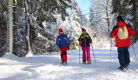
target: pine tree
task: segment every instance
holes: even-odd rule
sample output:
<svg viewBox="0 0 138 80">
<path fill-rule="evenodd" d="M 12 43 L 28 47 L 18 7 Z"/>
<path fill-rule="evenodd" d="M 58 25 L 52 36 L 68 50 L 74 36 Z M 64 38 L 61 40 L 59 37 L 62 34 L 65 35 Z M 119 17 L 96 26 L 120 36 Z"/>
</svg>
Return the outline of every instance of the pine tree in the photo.
<svg viewBox="0 0 138 80">
<path fill-rule="evenodd" d="M 92 2 L 92 4 L 90 10 L 90 14 L 89 18 L 90 24 L 90 29 L 88 30 L 91 30 L 91 36 L 93 40 L 93 45 L 96 47 L 108 47 L 104 44 L 109 44 L 109 34 L 111 26 L 110 25 L 111 21 L 110 20 L 111 15 L 110 14 L 111 10 L 110 12 L 111 7 L 110 6 L 111 0 L 91 0 Z M 98 43 L 100 44 L 97 44 Z"/>
<path fill-rule="evenodd" d="M 65 16 L 67 16 L 67 14 L 66 9 L 72 6 L 68 5 L 69 4 L 65 4 L 67 3 L 63 0 L 12 0 L 14 8 L 14 12 L 13 15 L 14 19 L 13 22 L 15 26 L 16 24 L 16 27 L 13 27 L 13 33 L 14 37 L 13 42 L 14 44 L 12 45 L 15 45 L 13 49 L 14 49 L 14 53 L 16 51 L 17 53 L 15 54 L 21 53 L 21 50 L 19 49 L 17 50 L 16 48 L 18 47 L 18 48 L 22 48 L 24 47 L 19 47 L 21 44 L 22 42 L 27 41 L 25 42 L 26 44 L 24 45 L 27 45 L 27 49 L 30 49 L 26 51 L 32 52 L 31 50 L 32 40 L 31 36 L 32 32 L 32 28 L 34 28 L 36 33 L 40 33 L 44 36 L 48 38 L 49 40 L 53 39 L 51 37 L 52 35 L 44 31 L 42 26 L 42 22 L 46 21 L 47 22 L 55 23 L 56 21 L 55 17 L 53 16 L 57 13 L 61 15 L 62 20 L 65 20 Z M 22 32 L 28 35 L 24 35 L 21 34 Z M 71 2 L 71 0 L 67 0 L 65 1 Z M 27 26 L 25 28 L 21 27 L 23 26 Z M 26 36 L 27 36 L 27 38 L 26 40 L 22 40 L 26 38 Z M 20 15 L 20 14 L 24 14 L 25 15 Z M 5 0 L 3 1 L 7 1 L 9 0 Z M 7 5 L 9 5 L 8 2 Z"/>
<path fill-rule="evenodd" d="M 7 0 L 0 0 L 0 57 L 2 57 L 6 52 L 6 47 L 8 51 L 8 49 L 6 45 L 7 43 L 8 45 L 8 41 L 9 42 L 7 37 L 8 33 L 7 28 L 7 15 L 6 15 L 8 10 L 7 5 L 8 7 L 7 3 Z"/>
<path fill-rule="evenodd" d="M 64 20 L 65 20 L 65 16 L 67 16 L 67 14 L 66 9 L 72 6 L 67 5 L 63 0 L 18 0 L 17 3 L 17 5 L 21 8 L 25 8 L 26 6 L 26 11 L 30 14 L 34 14 L 32 15 L 37 16 L 37 22 L 40 23 L 44 21 L 49 22 L 56 22 L 56 20 L 53 15 L 56 13 L 54 12 L 59 12 L 57 13 L 61 14 L 61 18 Z M 67 0 L 65 1 L 71 2 L 71 0 Z"/>
<path fill-rule="evenodd" d="M 138 22 L 138 0 L 131 0 L 130 3 L 131 4 L 133 4 L 133 15 L 132 13 L 133 17 L 133 20 L 132 18 L 133 22 L 134 30 L 136 34 L 135 35 L 133 39 L 133 43 L 136 43 L 138 39 L 138 26 L 137 28 Z"/>
</svg>

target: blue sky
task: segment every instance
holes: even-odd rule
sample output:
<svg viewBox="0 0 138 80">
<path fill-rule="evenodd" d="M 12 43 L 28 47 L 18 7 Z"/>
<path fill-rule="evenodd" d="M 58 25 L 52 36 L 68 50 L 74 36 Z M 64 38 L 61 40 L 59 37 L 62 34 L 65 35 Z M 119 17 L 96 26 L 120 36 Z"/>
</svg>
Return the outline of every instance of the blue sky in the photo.
<svg viewBox="0 0 138 80">
<path fill-rule="evenodd" d="M 92 0 L 77 0 L 79 8 L 80 6 L 82 11 L 84 13 L 82 14 L 86 14 L 89 13 L 90 7 L 92 2 L 90 1 Z"/>
</svg>

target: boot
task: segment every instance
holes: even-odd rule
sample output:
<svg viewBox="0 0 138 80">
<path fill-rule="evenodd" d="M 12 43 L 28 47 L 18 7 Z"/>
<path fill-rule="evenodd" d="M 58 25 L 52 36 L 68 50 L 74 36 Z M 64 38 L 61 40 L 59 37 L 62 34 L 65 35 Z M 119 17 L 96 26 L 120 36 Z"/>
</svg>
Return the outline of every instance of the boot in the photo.
<svg viewBox="0 0 138 80">
<path fill-rule="evenodd" d="M 65 60 L 64 65 L 67 65 L 67 62 Z"/>
<path fill-rule="evenodd" d="M 63 60 L 61 63 L 62 64 L 64 64 Z"/>
<path fill-rule="evenodd" d="M 91 64 L 91 61 L 88 61 L 87 64 Z"/>
<path fill-rule="evenodd" d="M 118 67 L 122 70 L 124 70 L 125 66 L 120 65 L 122 66 Z"/>
<path fill-rule="evenodd" d="M 128 68 L 129 67 L 129 63 L 127 63 L 125 67 Z"/>
<path fill-rule="evenodd" d="M 81 63 L 84 64 L 86 64 L 86 62 Z"/>
</svg>

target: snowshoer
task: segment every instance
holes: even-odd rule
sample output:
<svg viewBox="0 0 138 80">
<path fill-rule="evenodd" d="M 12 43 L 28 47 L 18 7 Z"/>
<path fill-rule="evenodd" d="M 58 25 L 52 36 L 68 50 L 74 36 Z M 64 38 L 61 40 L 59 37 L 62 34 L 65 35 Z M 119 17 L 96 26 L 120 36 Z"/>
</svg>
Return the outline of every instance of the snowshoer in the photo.
<svg viewBox="0 0 138 80">
<path fill-rule="evenodd" d="M 79 38 L 78 40 L 80 45 L 81 45 L 83 52 L 83 64 L 86 64 L 86 56 L 87 58 L 88 63 L 87 61 L 87 63 L 90 64 L 91 64 L 91 60 L 90 51 L 90 43 L 92 43 L 91 37 L 89 35 L 83 27 L 82 29 L 82 33 Z M 87 55 L 86 54 L 87 51 Z"/>
<path fill-rule="evenodd" d="M 64 34 L 62 29 L 59 29 L 59 35 L 56 40 L 56 44 L 58 48 L 59 46 L 61 53 L 61 60 L 62 60 L 61 64 L 63 64 L 67 65 L 67 48 L 69 51 L 70 46 L 69 48 L 70 44 L 70 42 L 68 37 Z"/>
<path fill-rule="evenodd" d="M 130 57 L 129 53 L 128 48 L 129 47 L 131 43 L 130 42 L 130 36 L 134 36 L 135 35 L 134 31 L 130 25 L 125 23 L 122 17 L 120 16 L 117 17 L 117 22 L 116 27 L 115 25 L 110 35 L 111 38 L 114 38 L 115 36 L 116 47 L 118 47 L 118 57 L 120 65 L 119 69 L 123 70 L 129 66 L 130 61 Z"/>
</svg>

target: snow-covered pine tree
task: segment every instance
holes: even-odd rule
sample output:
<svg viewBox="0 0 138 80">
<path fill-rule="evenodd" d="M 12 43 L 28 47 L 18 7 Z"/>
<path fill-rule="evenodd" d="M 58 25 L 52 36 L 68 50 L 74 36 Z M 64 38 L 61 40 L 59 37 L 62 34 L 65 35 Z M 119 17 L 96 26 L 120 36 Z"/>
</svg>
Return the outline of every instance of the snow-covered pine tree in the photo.
<svg viewBox="0 0 138 80">
<path fill-rule="evenodd" d="M 74 6 L 72 8 L 71 14 L 69 16 L 69 23 L 71 27 L 70 30 L 72 30 L 68 32 L 71 32 L 69 34 L 69 38 L 71 42 L 71 48 L 73 49 L 77 48 L 75 47 L 78 46 L 78 39 L 82 32 L 81 30 L 82 28 L 86 28 L 87 26 L 88 21 L 84 14 L 82 13 L 81 9 L 78 5 L 76 1 L 76 0 L 71 1 L 73 2 Z"/>
<path fill-rule="evenodd" d="M 7 7 L 7 0 L 0 0 L 0 57 L 4 55 L 6 52 L 6 48 L 7 46 L 5 45 L 9 44 L 6 42 L 8 42 L 7 35 L 7 31 L 8 33 L 7 28 L 7 16 L 6 16 L 8 8 Z M 8 51 L 8 48 L 7 49 Z"/>
<path fill-rule="evenodd" d="M 137 28 L 138 24 L 138 0 L 131 0 L 130 3 L 131 4 L 133 5 L 133 19 L 131 20 L 135 21 L 133 23 L 135 33 L 136 33 L 133 40 L 133 43 L 136 43 L 138 39 L 138 26 Z"/>
<path fill-rule="evenodd" d="M 55 16 L 57 19 L 57 23 L 56 23 L 52 25 L 52 30 L 53 28 L 52 33 L 56 34 L 55 35 L 55 38 L 59 35 L 58 30 L 60 28 L 62 28 L 64 32 L 69 38 L 71 42 L 70 48 L 72 49 L 76 49 L 78 45 L 78 40 L 79 36 L 81 33 L 81 28 L 86 26 L 87 20 L 86 18 L 82 13 L 75 0 L 72 1 L 74 5 L 73 6 L 71 9 L 71 12 L 67 14 L 69 14 L 70 15 L 66 17 L 64 22 L 63 20 L 62 22 L 62 19 L 61 19 L 59 14 L 55 15 Z M 48 26 L 49 24 L 50 23 L 45 23 L 46 25 L 44 26 Z M 46 29 L 47 32 L 51 30 L 47 29 Z M 84 24 L 83 25 L 83 26 L 80 25 Z M 44 27 L 47 28 L 49 27 Z"/>
<path fill-rule="evenodd" d="M 31 37 L 30 35 L 32 31 L 31 31 L 32 29 L 30 28 L 35 28 L 35 33 L 39 33 L 46 37 L 50 40 L 52 35 L 44 31 L 41 25 L 43 24 L 41 23 L 45 21 L 48 22 L 56 22 L 54 15 L 56 11 L 57 12 L 61 15 L 62 20 L 65 20 L 65 16 L 67 16 L 66 9 L 67 8 L 71 7 L 71 5 L 69 3 L 72 1 L 70 0 L 65 0 L 67 1 L 63 0 L 12 0 L 8 2 L 12 3 L 13 1 L 13 5 L 17 7 L 17 10 L 24 10 L 25 12 L 24 11 L 25 15 L 21 18 L 25 18 L 21 24 L 20 23 L 19 24 L 17 19 L 17 24 L 17 25 L 22 26 L 26 26 L 25 29 L 26 29 L 25 32 L 27 34 L 26 37 L 27 35 L 27 40 L 26 44 L 28 45 L 27 52 L 32 52 L 31 49 Z M 19 18 L 22 16 L 17 16 L 18 14 L 18 12 L 16 16 L 13 16 Z M 20 33 L 20 29 L 19 31 L 18 35 Z M 9 51 L 12 52 L 12 49 Z M 27 23 L 27 25 L 24 25 L 25 24 Z M 12 5 L 11 3 L 10 5 Z M 11 41 L 10 43 L 12 43 Z M 12 47 L 12 44 L 11 45 Z"/>
<path fill-rule="evenodd" d="M 111 0 L 92 0 L 92 4 L 90 10 L 90 15 L 89 19 L 90 21 L 91 33 L 92 31 L 91 35 L 93 39 L 93 45 L 96 47 L 107 47 L 109 46 L 105 44 L 109 44 L 109 33 L 111 28 L 110 25 L 110 16 L 111 18 L 110 11 L 111 13 L 110 8 L 111 10 L 110 5 Z"/>
<path fill-rule="evenodd" d="M 6 15 L 8 10 L 7 5 L 8 1 L 7 3 L 7 0 L 0 0 L 0 57 L 4 55 L 6 52 L 6 46 L 7 48 L 8 51 L 8 47 L 6 45 L 8 44 L 8 42 L 7 35 L 8 35 L 7 32 L 8 34 L 7 27 L 7 16 Z"/>
</svg>

